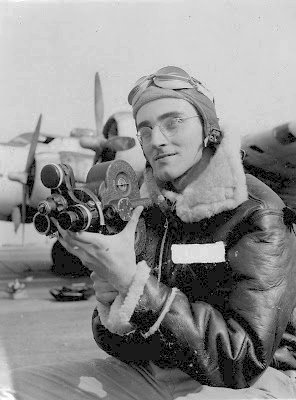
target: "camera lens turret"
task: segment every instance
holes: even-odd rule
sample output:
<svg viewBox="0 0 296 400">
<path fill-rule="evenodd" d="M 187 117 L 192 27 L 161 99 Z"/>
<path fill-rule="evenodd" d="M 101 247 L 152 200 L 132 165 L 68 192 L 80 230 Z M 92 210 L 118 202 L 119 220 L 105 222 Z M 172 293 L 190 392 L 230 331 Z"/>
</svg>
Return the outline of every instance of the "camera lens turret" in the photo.
<svg viewBox="0 0 296 400">
<path fill-rule="evenodd" d="M 60 213 L 58 217 L 58 221 L 62 229 L 66 230 L 70 230 L 76 232 L 88 229 L 92 221 L 93 216 L 90 210 L 82 204 L 78 204 L 69 208 L 68 210 Z"/>
</svg>

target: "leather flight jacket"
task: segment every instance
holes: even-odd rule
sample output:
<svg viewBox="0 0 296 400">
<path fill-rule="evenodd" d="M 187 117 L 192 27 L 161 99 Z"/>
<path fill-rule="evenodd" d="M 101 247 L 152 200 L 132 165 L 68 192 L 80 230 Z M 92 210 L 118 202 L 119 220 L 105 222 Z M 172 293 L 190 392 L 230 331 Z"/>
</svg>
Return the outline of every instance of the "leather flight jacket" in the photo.
<svg viewBox="0 0 296 400">
<path fill-rule="evenodd" d="M 195 223 L 184 223 L 172 211 L 164 213 L 157 208 L 150 209 L 144 214 L 147 228 L 146 251 L 142 256 L 151 268 L 151 274 L 130 321 L 135 331 L 123 336 L 111 333 L 102 325 L 96 309 L 93 315 L 93 334 L 98 345 L 109 354 L 129 364 L 145 366 L 150 361 L 162 368 L 178 368 L 204 385 L 238 388 L 250 387 L 269 365 L 295 369 L 296 340 L 291 329 L 291 317 L 296 304 L 296 240 L 292 219 L 287 215 L 284 203 L 272 190 L 252 175 L 247 175 L 248 200 L 233 210 L 223 212 Z M 171 252 L 172 244 L 193 244 L 215 243 L 223 240 L 225 247 L 225 261 L 221 262 L 186 264 L 173 264 Z M 143 335 L 156 321 L 173 286 L 178 287 L 179 291 L 156 333 L 147 338 Z M 285 332 L 288 325 L 291 331 Z"/>
</svg>

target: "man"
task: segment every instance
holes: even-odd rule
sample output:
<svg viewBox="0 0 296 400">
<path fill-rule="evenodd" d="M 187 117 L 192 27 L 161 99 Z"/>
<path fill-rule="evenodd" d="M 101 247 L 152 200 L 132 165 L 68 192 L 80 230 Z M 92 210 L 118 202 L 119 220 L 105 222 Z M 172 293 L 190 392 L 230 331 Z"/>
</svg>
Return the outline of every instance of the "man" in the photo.
<svg viewBox="0 0 296 400">
<path fill-rule="evenodd" d="M 82 366 L 83 376 L 93 377 L 96 384 L 100 384 L 104 394 L 94 388 L 84 391 L 84 398 L 137 399 L 284 398 L 296 396 L 296 384 L 293 372 L 284 373 L 270 367 L 275 360 L 275 354 L 296 303 L 296 239 L 287 218 L 285 205 L 273 191 L 254 177 L 243 172 L 238 138 L 221 132 L 212 97 L 203 85 L 180 68 L 166 67 L 139 80 L 129 95 L 129 101 L 132 106 L 139 138 L 147 163 L 141 196 L 152 198 L 154 206 L 144 211 L 138 206 L 124 230 L 118 234 L 110 236 L 85 232 L 76 234 L 59 229 L 63 246 L 81 259 L 84 265 L 91 269 L 98 305 L 93 316 L 93 332 L 96 343 L 113 357 Z M 61 367 L 49 376 L 53 389 L 61 398 L 82 396 L 83 387 L 67 376 L 69 369 Z M 134 248 L 134 238 L 137 222 L 142 211 L 146 223 L 147 238 L 145 251 L 136 259 Z M 63 371 L 67 389 L 60 387 L 58 377 Z"/>
</svg>

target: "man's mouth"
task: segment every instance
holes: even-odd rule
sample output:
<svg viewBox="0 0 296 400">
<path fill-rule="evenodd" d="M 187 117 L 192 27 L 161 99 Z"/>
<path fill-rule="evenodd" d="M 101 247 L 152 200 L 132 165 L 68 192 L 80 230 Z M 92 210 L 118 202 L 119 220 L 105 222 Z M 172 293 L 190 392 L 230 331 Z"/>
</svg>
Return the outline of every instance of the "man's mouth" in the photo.
<svg viewBox="0 0 296 400">
<path fill-rule="evenodd" d="M 155 161 L 169 157 L 176 155 L 176 153 L 160 153 L 162 154 L 158 154 L 154 156 L 154 161 Z"/>
</svg>

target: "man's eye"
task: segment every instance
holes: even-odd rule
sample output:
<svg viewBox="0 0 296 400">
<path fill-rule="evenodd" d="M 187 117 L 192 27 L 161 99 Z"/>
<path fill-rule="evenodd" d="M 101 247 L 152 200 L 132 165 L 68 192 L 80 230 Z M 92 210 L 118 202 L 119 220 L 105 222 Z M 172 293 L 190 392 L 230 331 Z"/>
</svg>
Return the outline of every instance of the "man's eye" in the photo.
<svg viewBox="0 0 296 400">
<path fill-rule="evenodd" d="M 151 130 L 152 132 L 151 128 L 147 127 L 145 127 L 140 130 L 140 134 L 142 138 L 149 138 L 151 135 Z"/>
<path fill-rule="evenodd" d="M 166 121 L 165 125 L 167 129 L 174 129 L 176 128 L 183 122 L 181 118 L 174 118 L 170 119 L 171 120 Z"/>
</svg>

